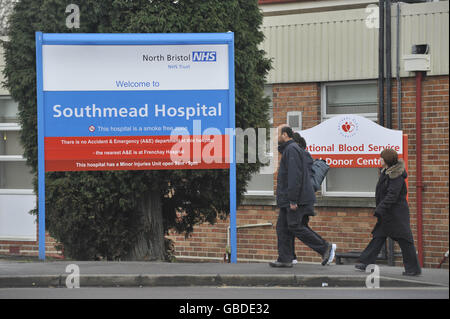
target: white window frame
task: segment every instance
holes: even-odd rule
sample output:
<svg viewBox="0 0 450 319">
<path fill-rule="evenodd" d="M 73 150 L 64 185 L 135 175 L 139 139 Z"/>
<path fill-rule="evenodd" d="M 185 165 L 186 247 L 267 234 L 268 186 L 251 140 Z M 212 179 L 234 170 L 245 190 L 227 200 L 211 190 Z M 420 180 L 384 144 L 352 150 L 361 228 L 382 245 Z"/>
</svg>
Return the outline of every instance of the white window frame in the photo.
<svg viewBox="0 0 450 319">
<path fill-rule="evenodd" d="M 248 190 L 248 188 L 244 194 L 244 197 L 249 197 L 247 198 L 256 197 L 273 197 L 275 193 L 274 194 L 274 189 L 273 178 L 274 174 L 270 174 L 263 174 L 266 175 L 270 175 L 272 178 L 272 190 Z M 271 97 L 270 106 L 270 112 L 269 110 L 270 116 L 269 123 L 273 126 L 273 85 L 271 84 L 266 84 L 265 87 L 265 91 L 266 93 L 268 87 L 270 87 L 270 99 Z M 266 152 L 266 157 L 271 158 L 274 156 L 273 152 Z M 253 176 L 261 173 L 258 172 L 251 176 Z M 264 169 L 262 167 L 260 170 Z"/>
<path fill-rule="evenodd" d="M 326 188 L 327 179 L 326 176 L 321 186 L 321 191 L 323 196 L 328 197 L 373 197 L 375 196 L 375 192 L 351 192 L 331 191 L 327 191 Z"/>
<path fill-rule="evenodd" d="M 0 187 L 0 194 L 17 195 L 31 195 L 35 194 L 31 184 L 29 189 L 1 189 Z M 24 162 L 27 160 L 21 155 L 0 155 L 0 162 Z M 17 132 L 22 130 L 21 126 L 17 123 L 0 123 L 0 131 L 15 131 Z M 6 97 L 2 97 L 0 98 L 4 98 Z"/>
<path fill-rule="evenodd" d="M 371 84 L 376 83 L 376 80 L 365 80 L 363 81 L 356 81 L 334 82 L 321 83 L 321 121 L 323 121 L 332 118 L 332 117 L 342 115 L 340 114 L 326 114 L 327 108 L 327 96 L 326 92 L 327 87 L 332 86 L 346 86 L 352 84 Z M 358 113 L 356 114 L 367 118 L 375 122 L 378 122 L 378 112 L 373 113 Z"/>
<path fill-rule="evenodd" d="M 34 216 L 29 215 L 26 210 L 21 210 L 25 207 L 20 207 L 20 211 L 17 211 L 15 217 L 14 224 L 5 224 L 14 235 L 2 232 L 0 235 L 0 240 L 5 241 L 19 241 L 36 242 L 37 238 L 36 219 Z M 36 196 L 34 192 L 32 184 L 30 182 L 30 188 L 22 189 L 14 189 L 10 188 L 4 189 L 0 189 L 0 195 L 3 206 L 6 202 L 7 207 L 11 208 L 11 199 L 15 204 L 18 201 L 28 207 L 24 209 L 30 209 L 29 203 L 36 203 Z M 23 129 L 18 122 L 2 122 L 0 125 L 0 131 L 5 132 L 19 132 Z M 27 162 L 23 155 L 15 154 L 17 155 L 0 155 L 0 163 L 5 162 L 13 163 L 22 162 Z M 0 100 L 9 99 L 13 99 L 9 96 L 1 95 Z M 1 217 L 10 216 L 8 211 L 5 216 L 3 211 Z M 26 226 L 26 231 L 22 228 Z M 18 208 L 15 205 L 14 208 Z"/>
<path fill-rule="evenodd" d="M 371 84 L 376 83 L 376 80 L 366 80 L 362 81 L 353 81 L 331 82 L 321 83 L 321 122 L 322 122 L 333 117 L 341 115 L 342 114 L 327 114 L 327 87 L 332 86 L 345 86 L 353 84 Z M 328 197 L 374 197 L 376 192 L 351 192 L 331 191 L 327 191 L 327 179 L 326 176 L 321 186 L 321 192 L 323 196 Z M 365 117 L 375 122 L 378 122 L 378 112 L 374 113 L 357 113 L 357 115 Z"/>
</svg>

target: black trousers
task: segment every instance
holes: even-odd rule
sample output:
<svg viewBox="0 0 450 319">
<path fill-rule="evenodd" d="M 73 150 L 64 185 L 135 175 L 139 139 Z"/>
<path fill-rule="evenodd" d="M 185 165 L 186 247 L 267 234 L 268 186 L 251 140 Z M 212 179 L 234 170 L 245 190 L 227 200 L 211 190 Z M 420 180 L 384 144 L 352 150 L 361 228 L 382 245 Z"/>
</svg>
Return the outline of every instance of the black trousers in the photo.
<svg viewBox="0 0 450 319">
<path fill-rule="evenodd" d="M 309 247 L 322 256 L 323 256 L 329 244 L 323 238 L 312 230 L 308 225 L 309 218 L 306 214 L 312 212 L 313 206 L 299 206 L 296 210 L 292 210 L 288 207 L 280 208 L 276 229 L 277 230 L 278 246 L 278 261 L 283 262 L 291 262 L 294 256 L 293 243 L 294 237 L 296 237 Z"/>
<path fill-rule="evenodd" d="M 309 228 L 311 232 L 315 233 L 317 237 L 322 238 L 319 234 L 316 233 L 310 228 L 308 224 L 309 222 L 309 216 L 304 216 L 303 218 L 303 222 L 307 228 Z M 293 234 L 292 236 L 292 245 L 293 255 L 293 259 L 297 259 L 297 257 L 295 253 L 295 240 L 296 238 Z"/>
<path fill-rule="evenodd" d="M 398 242 L 401 249 L 405 271 L 410 272 L 420 272 L 420 267 L 414 243 L 408 240 L 401 238 L 391 238 Z M 372 239 L 359 258 L 360 262 L 367 265 L 376 263 L 376 259 L 383 246 L 385 242 L 387 237 L 380 236 L 380 237 L 377 236 Z"/>
</svg>

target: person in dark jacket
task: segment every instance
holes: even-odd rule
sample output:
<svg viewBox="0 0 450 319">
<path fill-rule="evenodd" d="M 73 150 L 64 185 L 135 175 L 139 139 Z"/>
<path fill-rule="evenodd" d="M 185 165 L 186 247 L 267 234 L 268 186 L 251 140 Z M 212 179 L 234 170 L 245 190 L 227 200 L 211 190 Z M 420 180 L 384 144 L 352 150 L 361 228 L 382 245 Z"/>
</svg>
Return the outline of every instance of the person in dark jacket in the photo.
<svg viewBox="0 0 450 319">
<path fill-rule="evenodd" d="M 293 138 L 294 140 L 300 147 L 301 148 L 306 151 L 306 147 L 307 147 L 306 141 L 298 132 L 294 132 Z"/>
<path fill-rule="evenodd" d="M 374 215 L 378 220 L 372 232 L 373 238 L 367 247 L 362 253 L 359 259 L 361 263 L 354 266 L 358 269 L 364 271 L 369 264 L 374 264 L 379 253 L 388 236 L 398 242 L 402 252 L 403 260 L 405 271 L 402 275 L 416 276 L 421 274 L 421 270 L 417 256 L 410 224 L 410 218 L 409 207 L 407 201 L 407 189 L 405 180 L 407 175 L 403 161 L 398 159 L 398 155 L 396 151 L 392 149 L 386 149 L 381 152 L 381 158 L 382 170 L 376 188 L 375 199 L 376 197 L 376 207 Z"/>
<path fill-rule="evenodd" d="M 308 165 L 309 170 L 310 174 L 313 174 L 311 167 L 312 167 L 313 159 L 310 154 L 306 149 L 307 145 L 306 141 L 298 132 L 294 132 L 293 134 L 293 138 L 295 142 L 299 145 L 299 147 L 305 151 L 306 155 L 308 158 L 307 162 L 311 164 L 312 165 Z M 292 262 L 293 264 L 297 264 L 298 263 L 296 254 L 295 253 L 295 237 L 296 236 L 292 235 L 292 242 L 293 258 Z M 307 222 L 308 224 L 309 218 L 310 217 L 305 217 L 308 219 Z M 320 237 L 319 233 L 316 235 Z M 305 227 L 310 227 L 306 224 L 307 226 Z"/>
<path fill-rule="evenodd" d="M 280 209 L 276 228 L 278 241 L 278 260 L 269 264 L 273 267 L 292 267 L 293 252 L 292 237 L 294 236 L 298 238 L 309 247 L 318 253 L 322 256 L 322 266 L 331 263 L 335 256 L 336 245 L 329 243 L 309 228 L 308 224 L 309 216 L 314 216 L 314 211 L 313 206 L 316 199 L 315 194 L 310 179 L 310 168 L 312 164 L 312 158 L 307 156 L 306 152 L 293 140 L 293 131 L 288 125 L 282 125 L 279 129 L 279 151 L 282 155 L 279 166 L 277 181 L 277 205 Z"/>
</svg>

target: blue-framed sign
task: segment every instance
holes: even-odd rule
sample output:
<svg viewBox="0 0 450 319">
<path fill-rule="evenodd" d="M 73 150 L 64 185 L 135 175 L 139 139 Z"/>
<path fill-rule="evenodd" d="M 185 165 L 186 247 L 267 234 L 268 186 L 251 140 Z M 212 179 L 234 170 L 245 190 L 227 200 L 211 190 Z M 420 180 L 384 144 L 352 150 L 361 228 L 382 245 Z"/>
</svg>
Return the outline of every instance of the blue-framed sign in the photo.
<svg viewBox="0 0 450 319">
<path fill-rule="evenodd" d="M 230 232 L 231 262 L 237 262 L 236 245 L 236 188 L 234 62 L 234 33 L 180 34 L 47 34 L 36 31 L 38 129 L 39 259 L 45 259 L 45 172 L 52 171 L 182 169 L 229 169 L 230 183 Z"/>
</svg>

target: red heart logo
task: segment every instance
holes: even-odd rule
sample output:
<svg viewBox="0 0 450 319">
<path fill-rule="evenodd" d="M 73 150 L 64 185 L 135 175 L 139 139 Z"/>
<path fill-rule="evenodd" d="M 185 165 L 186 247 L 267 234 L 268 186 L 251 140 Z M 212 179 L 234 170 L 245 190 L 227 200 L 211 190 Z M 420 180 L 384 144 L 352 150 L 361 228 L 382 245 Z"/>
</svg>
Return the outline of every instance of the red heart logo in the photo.
<svg viewBox="0 0 450 319">
<path fill-rule="evenodd" d="M 342 125 L 342 128 L 344 132 L 348 132 L 350 130 L 350 126 L 347 121 L 346 123 Z"/>
</svg>

